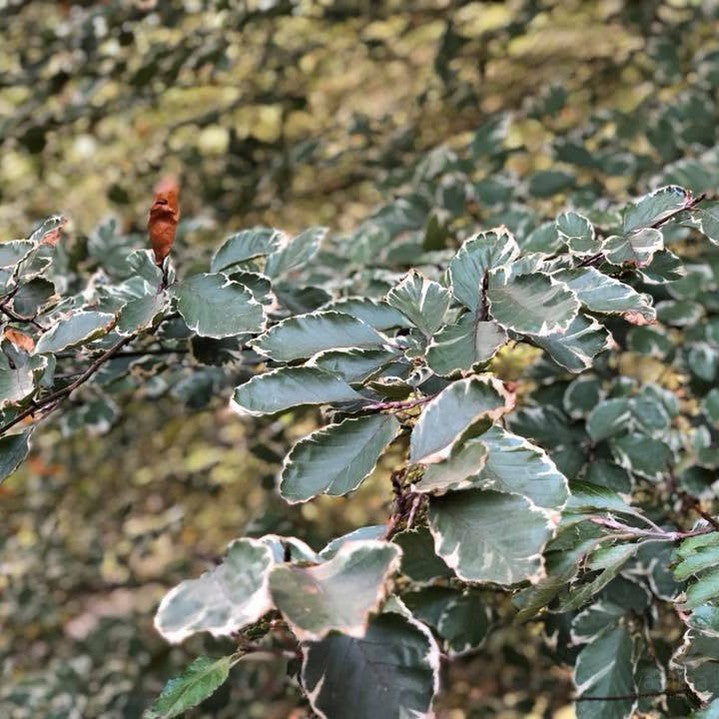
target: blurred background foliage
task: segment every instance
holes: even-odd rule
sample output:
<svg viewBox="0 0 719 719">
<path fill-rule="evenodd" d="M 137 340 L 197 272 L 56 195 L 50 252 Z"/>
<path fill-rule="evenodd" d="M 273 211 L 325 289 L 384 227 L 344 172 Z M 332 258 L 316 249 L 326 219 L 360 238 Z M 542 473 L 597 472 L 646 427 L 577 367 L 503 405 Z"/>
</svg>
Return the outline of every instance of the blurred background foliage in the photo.
<svg viewBox="0 0 719 719">
<path fill-rule="evenodd" d="M 715 144 L 718 21 L 713 3 L 688 0 L 509 0 L 502 2 L 370 0 L 152 0 L 89 2 L 0 0 L 0 224 L 4 239 L 26 235 L 40 218 L 60 210 L 71 220 L 65 242 L 68 256 L 92 254 L 99 223 L 111 214 L 140 247 L 152 188 L 160 173 L 179 177 L 184 220 L 176 263 L 181 273 L 231 231 L 260 223 L 296 232 L 309 225 L 328 224 L 333 233 L 350 233 L 381 207 L 406 194 L 418 167 L 437 147 L 464 148 L 480 125 L 500 111 L 511 111 L 499 192 L 513 193 L 505 178 L 528 179 L 532 211 L 545 218 L 566 205 L 576 178 L 594 194 L 616 201 L 645 189 L 648 178 L 670 162 Z M 312 427 L 312 413 L 246 426 L 226 409 L 226 401 L 197 407 L 191 385 L 178 384 L 168 395 L 135 400 L 118 426 L 96 423 L 97 436 L 74 432 L 72 417 L 37 434 L 31 461 L 0 489 L 0 623 L 0 717 L 139 717 L 166 680 L 202 650 L 200 639 L 178 648 L 166 646 L 152 630 L 153 609 L 167 588 L 213 564 L 230 538 L 269 531 L 297 534 L 315 545 L 362 524 L 387 520 L 388 483 L 369 481 L 352 501 L 329 498 L 288 509 L 274 493 L 274 477 L 286 442 Z M 571 717 L 569 673 L 547 659 L 538 628 L 531 625 L 495 635 L 480 653 L 454 663 L 437 711 L 441 717 Z M 279 665 L 243 663 L 233 670 L 234 679 L 191 717 L 308 717 L 309 711 Z M 502 376 L 515 378 L 527 358 L 503 355 L 497 363 Z M 479 225 L 492 213 L 477 202 L 461 213 Z M 213 652 L 220 643 L 207 640 L 203 649 Z"/>
</svg>

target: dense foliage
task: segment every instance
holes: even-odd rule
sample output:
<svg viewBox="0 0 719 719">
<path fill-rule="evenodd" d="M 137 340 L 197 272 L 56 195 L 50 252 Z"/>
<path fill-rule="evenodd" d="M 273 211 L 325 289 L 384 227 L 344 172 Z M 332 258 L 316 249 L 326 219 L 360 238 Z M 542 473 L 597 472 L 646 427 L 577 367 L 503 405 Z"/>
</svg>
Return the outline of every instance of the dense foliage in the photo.
<svg viewBox="0 0 719 719">
<path fill-rule="evenodd" d="M 597 112 L 579 131 L 555 125 L 567 96 L 556 86 L 514 116 L 495 113 L 463 145 L 439 146 L 387 174 L 396 197 L 346 235 L 315 226 L 294 236 L 267 226 L 239 229 L 219 244 L 210 258 L 178 249 L 173 266 L 157 267 L 143 237 L 103 221 L 80 248 L 62 238 L 63 218 L 49 218 L 26 238 L 0 245 L 2 281 L 2 476 L 18 468 L 43 431 L 34 425 L 47 415 L 57 419 L 64 433 L 103 433 L 122 420 L 130 396 L 146 403 L 170 394 L 191 409 L 228 401 L 257 442 L 252 451 L 271 465 L 282 459 L 277 482 L 280 496 L 291 505 L 349 494 L 348 509 L 370 482 L 387 482 L 394 494 L 385 519 L 318 544 L 316 531 L 289 533 L 270 517 L 258 520 L 213 569 L 172 589 L 159 604 L 154 626 L 171 643 L 205 631 L 219 639 L 164 688 L 146 716 L 174 716 L 205 699 L 251 658 L 269 662 L 271 674 L 292 676 L 320 717 L 386 717 L 428 715 L 440 686 L 440 667 L 461 663 L 503 637 L 522 637 L 539 626 L 548 639 L 546 655 L 555 665 L 573 667 L 577 716 L 712 716 L 717 709 L 719 527 L 715 491 L 719 355 L 719 208 L 710 196 L 717 186 L 715 112 L 716 57 L 708 52 L 670 105 L 651 95 L 630 112 Z M 512 131 L 523 124 L 552 127 L 553 164 L 526 174 L 519 171 Z M 610 177 L 652 192 L 630 202 L 612 198 Z M 39 690 L 30 682 L 5 695 L 9 703 L 30 705 Z M 668 79 L 676 78 L 669 50 L 652 55 Z"/>
</svg>

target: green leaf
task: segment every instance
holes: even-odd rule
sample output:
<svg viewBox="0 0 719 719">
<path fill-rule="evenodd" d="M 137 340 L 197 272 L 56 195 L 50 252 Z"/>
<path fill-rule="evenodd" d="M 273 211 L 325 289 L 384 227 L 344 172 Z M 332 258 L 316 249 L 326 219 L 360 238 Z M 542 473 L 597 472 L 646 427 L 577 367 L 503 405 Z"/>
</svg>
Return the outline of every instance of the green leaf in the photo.
<svg viewBox="0 0 719 719">
<path fill-rule="evenodd" d="M 556 227 L 559 235 L 566 243 L 572 253 L 580 256 L 596 254 L 602 249 L 602 240 L 596 237 L 594 227 L 587 218 L 580 214 L 569 210 L 559 215 L 556 220 Z"/>
<path fill-rule="evenodd" d="M 247 288 L 222 274 L 201 273 L 190 277 L 170 288 L 170 293 L 177 301 L 177 308 L 190 329 L 200 335 L 217 339 L 228 337 L 247 332 L 258 332 L 263 330 L 265 320 L 262 305 L 258 303 Z"/>
<path fill-rule="evenodd" d="M 198 705 L 216 691 L 227 679 L 234 659 L 229 655 L 218 659 L 202 656 L 195 659 L 180 676 L 168 681 L 160 694 L 151 707 L 144 712 L 143 719 L 171 719 Z"/>
<path fill-rule="evenodd" d="M 642 477 L 652 480 L 659 480 L 666 472 L 673 454 L 671 449 L 663 442 L 638 433 L 631 433 L 624 436 L 611 438 L 610 447 L 617 462 L 628 470 Z"/>
<path fill-rule="evenodd" d="M 400 360 L 400 356 L 396 351 L 385 349 L 344 349 L 324 351 L 312 358 L 311 365 L 334 373 L 349 383 L 363 382 L 379 372 L 390 363 Z"/>
<path fill-rule="evenodd" d="M 386 299 L 390 306 L 398 310 L 404 315 L 426 335 L 430 336 L 436 332 L 442 325 L 450 303 L 450 293 L 438 283 L 430 280 L 420 273 L 414 270 L 403 278 L 400 283 L 388 292 Z"/>
<path fill-rule="evenodd" d="M 503 429 L 495 425 L 481 435 L 481 441 L 487 448 L 489 453 L 487 461 L 478 476 L 478 482 L 480 487 L 519 494 L 525 497 L 539 507 L 556 510 L 561 508 L 569 495 L 567 480 L 544 451 L 524 438 Z"/>
<path fill-rule="evenodd" d="M 546 170 L 533 172 L 529 179 L 529 191 L 535 197 L 543 198 L 550 197 L 558 193 L 569 189 L 574 183 L 574 177 L 570 174 L 562 171 Z"/>
<path fill-rule="evenodd" d="M 338 376 L 318 368 L 310 367 L 284 367 L 254 377 L 234 390 L 232 407 L 241 414 L 246 413 L 253 415 L 271 414 L 302 405 L 316 405 L 357 401 L 364 399 Z"/>
<path fill-rule="evenodd" d="M 401 425 L 391 414 L 378 414 L 363 417 L 351 418 L 318 430 L 296 443 L 285 459 L 281 475 L 280 492 L 284 499 L 291 503 L 302 502 L 322 493 L 340 496 L 355 490 L 374 469 L 383 451 L 394 438 Z"/>
<path fill-rule="evenodd" d="M 645 267 L 650 264 L 655 253 L 663 250 L 664 246 L 663 236 L 661 230 L 650 228 L 636 230 L 626 235 L 613 235 L 607 239 L 604 248 L 605 257 L 611 264 L 620 265 L 625 263 L 639 267 Z"/>
<path fill-rule="evenodd" d="M 29 397 L 35 392 L 34 372 L 30 367 L 26 366 L 18 369 L 0 369 L 0 409 L 16 404 Z"/>
<path fill-rule="evenodd" d="M 287 318 L 272 327 L 250 343 L 256 351 L 277 361 L 287 362 L 308 357 L 326 350 L 342 348 L 381 348 L 388 340 L 370 326 L 355 317 L 335 311 L 321 311 Z"/>
<path fill-rule="evenodd" d="M 195 579 L 183 581 L 163 597 L 155 617 L 155 628 L 168 642 L 178 643 L 196 632 L 209 631 L 214 637 L 227 636 L 260 619 L 273 606 L 268 591 L 268 576 L 274 562 L 271 550 L 259 540 L 245 538 L 231 542 L 221 565 Z"/>
<path fill-rule="evenodd" d="M 425 406 L 419 419 L 412 432 L 410 446 L 410 462 L 429 464 L 438 462 L 450 455 L 452 448 L 466 430 L 481 418 L 496 419 L 510 409 L 513 404 L 513 399 L 506 391 L 501 382 L 490 376 L 476 376 L 452 383 Z"/>
<path fill-rule="evenodd" d="M 269 278 L 276 278 L 303 264 L 307 263 L 317 252 L 322 241 L 327 233 L 327 227 L 314 227 L 306 230 L 301 233 L 283 247 L 268 256 L 264 272 Z"/>
<path fill-rule="evenodd" d="M 482 305 L 482 289 L 488 274 L 493 269 L 506 266 L 519 257 L 520 249 L 512 234 L 505 227 L 487 232 L 478 233 L 466 240 L 450 262 L 448 272 L 452 292 L 459 301 L 475 313 Z"/>
<path fill-rule="evenodd" d="M 715 387 L 705 396 L 702 402 L 702 409 L 707 418 L 717 427 L 719 424 L 719 388 Z"/>
<path fill-rule="evenodd" d="M 586 430 L 593 442 L 598 442 L 621 433 L 627 429 L 632 417 L 631 404 L 629 398 L 616 398 L 606 400 L 596 405 L 587 418 Z"/>
<path fill-rule="evenodd" d="M 420 480 L 413 485 L 413 491 L 421 493 L 427 493 L 439 496 L 449 491 L 465 489 L 476 487 L 478 482 L 478 475 L 485 465 L 488 454 L 487 448 L 478 438 L 454 447 L 449 457 L 438 463 L 429 465 L 425 470 Z"/>
<path fill-rule="evenodd" d="M 531 334 L 540 337 L 550 336 L 555 333 L 566 331 L 577 316 L 580 304 L 576 296 L 566 285 L 540 273 L 516 277 L 505 282 L 500 274 L 491 274 L 487 294 L 490 314 L 500 325 L 515 332 Z"/>
<path fill-rule="evenodd" d="M 503 145 L 507 135 L 510 117 L 508 113 L 499 113 L 488 120 L 477 129 L 471 144 L 472 159 L 476 160 L 484 156 L 493 157 L 501 153 L 504 149 Z"/>
<path fill-rule="evenodd" d="M 527 580 L 535 580 L 542 576 L 542 551 L 552 532 L 546 516 L 522 496 L 488 490 L 468 490 L 430 499 L 429 512 L 430 529 L 434 537 L 437 552 L 463 581 L 492 582 L 503 585 L 510 585 Z"/>
<path fill-rule="evenodd" d="M 403 314 L 386 302 L 362 297 L 349 297 L 334 301 L 322 307 L 323 311 L 332 310 L 353 316 L 379 331 L 384 331 L 395 328 L 404 328 L 411 327 L 411 324 Z"/>
<path fill-rule="evenodd" d="M 454 576 L 453 572 L 435 552 L 433 539 L 427 527 L 420 527 L 415 529 L 407 530 L 398 533 L 392 538 L 392 542 L 400 546 L 402 550 L 402 555 L 400 569 L 401 573 L 416 583 L 427 583 L 439 578 Z"/>
<path fill-rule="evenodd" d="M 17 314 L 26 317 L 33 317 L 55 296 L 55 286 L 52 281 L 39 277 L 33 279 L 22 285 L 12 299 L 13 308 Z"/>
<path fill-rule="evenodd" d="M 0 243 L 0 268 L 11 267 L 17 264 L 34 250 L 36 246 L 35 242 L 28 240 L 13 240 Z"/>
<path fill-rule="evenodd" d="M 115 329 L 118 334 L 125 336 L 134 334 L 153 325 L 154 321 L 166 310 L 168 303 L 168 298 L 165 292 L 149 294 L 129 302 L 120 311 Z"/>
<path fill-rule="evenodd" d="M 482 645 L 489 632 L 491 621 L 491 612 L 478 593 L 470 591 L 449 602 L 440 617 L 437 628 L 439 635 L 446 641 L 449 657 L 455 657 L 477 649 Z"/>
<path fill-rule="evenodd" d="M 669 185 L 658 189 L 651 193 L 644 196 L 634 203 L 625 211 L 623 219 L 623 230 L 627 234 L 660 222 L 685 207 L 691 198 L 683 188 L 675 185 Z"/>
<path fill-rule="evenodd" d="M 683 644 L 678 653 L 673 657 L 673 661 L 682 669 L 685 680 L 693 691 L 706 701 L 719 698 L 719 677 L 716 668 L 719 663 L 719 637 L 713 632 L 704 633 L 691 629 L 685 633 Z"/>
<path fill-rule="evenodd" d="M 386 580 L 398 569 L 401 551 L 396 545 L 379 540 L 349 541 L 329 560 L 319 565 L 306 567 L 286 564 L 276 566 L 271 572 L 269 582 L 271 597 L 299 641 L 319 641 L 332 631 L 339 631 L 346 635 L 361 638 L 367 631 L 369 614 L 375 611 L 386 594 Z"/>
<path fill-rule="evenodd" d="M 672 301 L 674 300 L 668 300 L 657 303 L 656 308 L 657 316 L 660 321 L 666 324 L 681 327 L 689 326 L 697 323 L 704 316 L 705 311 L 701 304 L 686 300 Z"/>
<path fill-rule="evenodd" d="M 66 318 L 60 320 L 50 329 L 42 334 L 35 347 L 35 354 L 56 353 L 71 347 L 86 343 L 107 333 L 112 327 L 115 321 L 114 315 L 102 312 L 81 310 Z"/>
<path fill-rule="evenodd" d="M 574 672 L 574 680 L 579 697 L 608 697 L 631 696 L 635 693 L 634 684 L 634 673 L 633 642 L 625 627 L 614 627 L 606 631 L 583 648 L 577 659 Z M 576 704 L 577 719 L 625 719 L 633 713 L 636 698 L 602 701 L 581 701 Z"/>
<path fill-rule="evenodd" d="M 594 319 L 580 313 L 571 323 L 565 332 L 555 333 L 544 336 L 532 336 L 532 343 L 545 350 L 556 363 L 575 374 L 591 367 L 594 359 L 598 354 L 608 349 L 611 341 L 611 334 Z"/>
<path fill-rule="evenodd" d="M 250 229 L 243 230 L 229 236 L 213 255 L 210 266 L 213 273 L 218 272 L 260 256 L 268 255 L 278 250 L 281 245 L 288 241 L 283 233 L 276 229 L 263 227 L 255 227 Z"/>
<path fill-rule="evenodd" d="M 651 296 L 636 292 L 632 287 L 604 274 L 592 266 L 561 271 L 553 275 L 558 279 L 566 284 L 577 296 L 579 300 L 585 308 L 593 312 L 622 314 L 629 313 L 639 313 L 644 322 L 649 323 L 655 321 L 656 313 L 651 305 Z"/>
<path fill-rule="evenodd" d="M 469 312 L 464 314 L 455 324 L 448 325 L 435 334 L 427 350 L 427 363 L 439 375 L 448 375 L 459 370 L 470 370 L 476 365 L 488 362 L 507 340 L 507 333 L 493 321 L 479 321 L 474 313 Z"/>
<path fill-rule="evenodd" d="M 7 435 L 0 438 L 0 484 L 16 470 L 25 459 L 29 451 L 29 439 L 33 430 L 30 429 L 18 434 Z"/>
<path fill-rule="evenodd" d="M 348 542 L 363 540 L 378 540 L 384 537 L 386 530 L 386 524 L 378 524 L 361 527 L 346 534 L 332 540 L 321 550 L 318 556 L 323 560 L 328 560 L 334 557 L 342 546 Z"/>
<path fill-rule="evenodd" d="M 373 618 L 363 639 L 332 633 L 320 642 L 307 644 L 303 647 L 304 655 L 301 675 L 302 683 L 313 709 L 320 717 L 350 719 L 397 719 L 401 717 L 424 717 L 430 714 L 432 700 L 439 687 L 439 651 L 429 631 L 419 623 L 392 611 Z"/>
</svg>

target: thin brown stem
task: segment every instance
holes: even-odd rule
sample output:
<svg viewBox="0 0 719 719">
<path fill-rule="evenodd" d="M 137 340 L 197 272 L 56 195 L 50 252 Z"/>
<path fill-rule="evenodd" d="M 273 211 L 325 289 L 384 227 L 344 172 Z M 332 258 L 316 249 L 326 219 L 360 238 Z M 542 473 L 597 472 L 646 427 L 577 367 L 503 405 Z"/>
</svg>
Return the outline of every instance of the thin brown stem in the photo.
<svg viewBox="0 0 719 719">
<path fill-rule="evenodd" d="M 11 310 L 4 304 L 0 304 L 0 311 L 10 318 L 12 321 L 22 323 L 30 324 L 43 332 L 47 329 L 42 325 L 33 317 L 26 317 L 19 315 L 12 310 Z"/>
<path fill-rule="evenodd" d="M 379 402 L 371 404 L 366 406 L 365 409 L 370 410 L 406 410 L 426 403 L 433 399 L 436 395 L 429 395 L 423 397 L 410 400 Z"/>
<path fill-rule="evenodd" d="M 75 381 L 45 397 L 38 400 L 30 407 L 19 414 L 0 428 L 0 436 L 3 436 L 11 428 L 42 409 L 48 408 L 47 414 L 55 409 L 62 401 L 100 369 L 105 362 L 112 358 L 126 345 L 137 336 L 131 335 L 121 339 L 88 366 Z"/>
</svg>

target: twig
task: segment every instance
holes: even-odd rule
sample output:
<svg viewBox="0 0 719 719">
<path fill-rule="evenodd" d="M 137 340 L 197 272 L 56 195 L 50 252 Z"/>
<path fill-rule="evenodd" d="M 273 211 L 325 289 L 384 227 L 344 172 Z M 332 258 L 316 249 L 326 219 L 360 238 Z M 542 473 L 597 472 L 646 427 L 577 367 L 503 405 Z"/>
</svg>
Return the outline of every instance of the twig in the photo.
<svg viewBox="0 0 719 719">
<path fill-rule="evenodd" d="M 409 409 L 428 402 L 433 399 L 436 395 L 432 394 L 423 397 L 410 400 L 379 402 L 365 406 L 365 409 L 370 410 L 402 410 Z"/>
<path fill-rule="evenodd" d="M 645 692 L 622 695 L 598 696 L 585 696 L 577 697 L 573 700 L 576 702 L 589 701 L 610 701 L 633 700 L 641 698 L 665 696 L 673 696 L 684 695 L 687 691 L 683 689 L 677 690 L 667 690 L 656 692 Z"/>
<path fill-rule="evenodd" d="M 45 408 L 50 408 L 48 413 L 54 410 L 65 398 L 86 381 L 107 361 L 117 354 L 121 348 L 137 337 L 134 335 L 130 335 L 120 340 L 89 365 L 87 369 L 72 383 L 37 401 L 30 407 L 19 414 L 0 428 L 0 436 L 4 435 L 8 430 L 26 418 Z"/>
<path fill-rule="evenodd" d="M 707 193 L 702 193 L 694 197 L 688 194 L 688 202 L 682 207 L 663 218 L 650 225 L 651 228 L 657 229 L 673 219 L 682 212 L 693 208 L 705 199 L 707 198 Z"/>
<path fill-rule="evenodd" d="M 674 532 L 650 530 L 643 529 L 624 524 L 613 519 L 598 517 L 589 517 L 589 521 L 602 526 L 620 531 L 624 534 L 635 537 L 655 539 L 667 541 L 675 541 L 689 537 L 707 534 L 716 531 L 713 527 L 683 532 Z"/>
<path fill-rule="evenodd" d="M 647 227 L 657 229 L 669 222 L 683 212 L 691 209 L 707 198 L 707 193 L 702 193 L 694 197 L 688 194 L 687 201 L 681 208 L 674 211 L 665 217 L 660 219 Z M 604 254 L 602 252 L 592 255 L 577 263 L 577 267 L 586 267 L 594 264 L 603 258 Z"/>
</svg>

